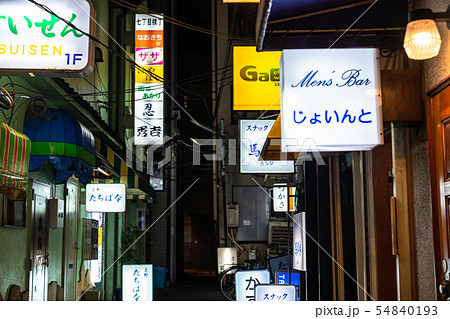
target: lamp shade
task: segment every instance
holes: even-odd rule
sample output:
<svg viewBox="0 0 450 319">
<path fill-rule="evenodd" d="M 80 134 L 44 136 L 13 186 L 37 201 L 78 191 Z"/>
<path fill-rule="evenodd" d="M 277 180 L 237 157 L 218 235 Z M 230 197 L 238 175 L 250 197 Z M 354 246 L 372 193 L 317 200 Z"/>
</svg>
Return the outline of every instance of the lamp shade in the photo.
<svg viewBox="0 0 450 319">
<path fill-rule="evenodd" d="M 404 41 L 404 48 L 407 54 L 410 59 L 419 60 L 429 59 L 438 55 L 441 43 L 441 39 L 435 22 L 430 19 L 422 19 L 409 22 L 406 29 Z"/>
</svg>

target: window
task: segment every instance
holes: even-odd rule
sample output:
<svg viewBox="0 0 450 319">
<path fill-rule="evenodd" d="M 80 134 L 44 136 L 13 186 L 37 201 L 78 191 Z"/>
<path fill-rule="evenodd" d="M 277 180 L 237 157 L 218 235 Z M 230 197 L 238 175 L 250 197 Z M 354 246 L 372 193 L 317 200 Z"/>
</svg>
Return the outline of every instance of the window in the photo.
<svg viewBox="0 0 450 319">
<path fill-rule="evenodd" d="M 26 207 L 25 200 L 11 200 L 5 196 L 3 196 L 3 210 L 2 227 L 10 227 L 25 228 L 26 224 L 25 219 L 26 221 Z"/>
</svg>

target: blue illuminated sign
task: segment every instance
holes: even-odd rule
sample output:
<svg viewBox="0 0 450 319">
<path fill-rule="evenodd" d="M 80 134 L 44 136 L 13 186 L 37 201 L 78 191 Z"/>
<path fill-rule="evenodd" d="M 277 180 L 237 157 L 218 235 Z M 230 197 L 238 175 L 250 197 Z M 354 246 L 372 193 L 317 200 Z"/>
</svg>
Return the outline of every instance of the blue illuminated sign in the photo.
<svg viewBox="0 0 450 319">
<path fill-rule="evenodd" d="M 276 272 L 276 284 L 289 284 L 289 273 L 287 272 Z M 300 285 L 300 273 L 291 273 L 290 285 L 291 284 L 296 285 Z"/>
</svg>

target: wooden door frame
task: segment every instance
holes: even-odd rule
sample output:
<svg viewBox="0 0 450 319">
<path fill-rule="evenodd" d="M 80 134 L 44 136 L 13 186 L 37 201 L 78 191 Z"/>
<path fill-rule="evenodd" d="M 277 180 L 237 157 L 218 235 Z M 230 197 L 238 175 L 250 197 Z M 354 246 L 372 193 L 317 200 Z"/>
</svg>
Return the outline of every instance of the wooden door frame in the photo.
<svg viewBox="0 0 450 319">
<path fill-rule="evenodd" d="M 357 291 L 358 301 L 367 301 L 369 297 L 367 294 L 368 292 L 367 273 L 366 228 L 366 208 L 365 187 L 364 178 L 365 180 L 364 161 L 364 156 L 362 151 L 352 152 L 352 164 L 353 186 L 354 215 L 355 227 L 355 240 L 356 258 L 357 282 L 358 286 Z"/>
<path fill-rule="evenodd" d="M 329 163 L 329 168 L 330 208 L 331 234 L 332 256 L 335 262 L 332 263 L 333 270 L 333 295 L 335 301 L 345 301 L 344 280 L 343 242 L 342 235 L 341 199 L 340 195 L 341 193 L 339 167 L 339 157 L 333 156 L 328 159 Z"/>
<path fill-rule="evenodd" d="M 438 137 L 442 142 L 442 132 L 441 119 L 443 116 L 450 117 L 450 113 L 440 114 L 440 104 L 438 113 L 433 99 L 445 90 L 450 90 L 450 77 L 427 93 L 427 117 L 429 152 L 429 159 L 431 183 L 433 234 L 435 261 L 435 287 L 437 292 L 438 298 L 443 300 L 438 291 L 439 286 L 444 278 L 441 262 L 441 257 L 446 247 L 441 245 L 440 235 L 444 231 L 442 227 L 447 225 L 441 225 L 439 216 L 443 215 L 446 220 L 445 197 L 440 195 L 444 192 L 444 179 L 442 174 L 440 174 L 445 166 L 445 156 L 442 143 L 436 144 Z"/>
</svg>

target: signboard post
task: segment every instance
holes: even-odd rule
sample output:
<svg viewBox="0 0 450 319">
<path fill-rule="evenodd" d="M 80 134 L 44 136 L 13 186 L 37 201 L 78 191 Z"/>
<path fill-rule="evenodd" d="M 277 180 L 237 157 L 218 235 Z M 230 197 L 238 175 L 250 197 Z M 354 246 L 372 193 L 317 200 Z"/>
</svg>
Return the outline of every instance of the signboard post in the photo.
<svg viewBox="0 0 450 319">
<path fill-rule="evenodd" d="M 379 62 L 376 49 L 305 49 L 301 50 L 283 50 L 281 58 L 281 152 L 354 151 L 369 150 L 378 145 L 383 143 L 383 137 L 381 109 L 381 94 Z"/>
<path fill-rule="evenodd" d="M 270 272 L 267 270 L 244 270 L 242 271 L 237 271 L 235 274 L 236 296 L 236 301 L 255 301 L 255 286 L 262 284 L 270 284 Z"/>
</svg>

